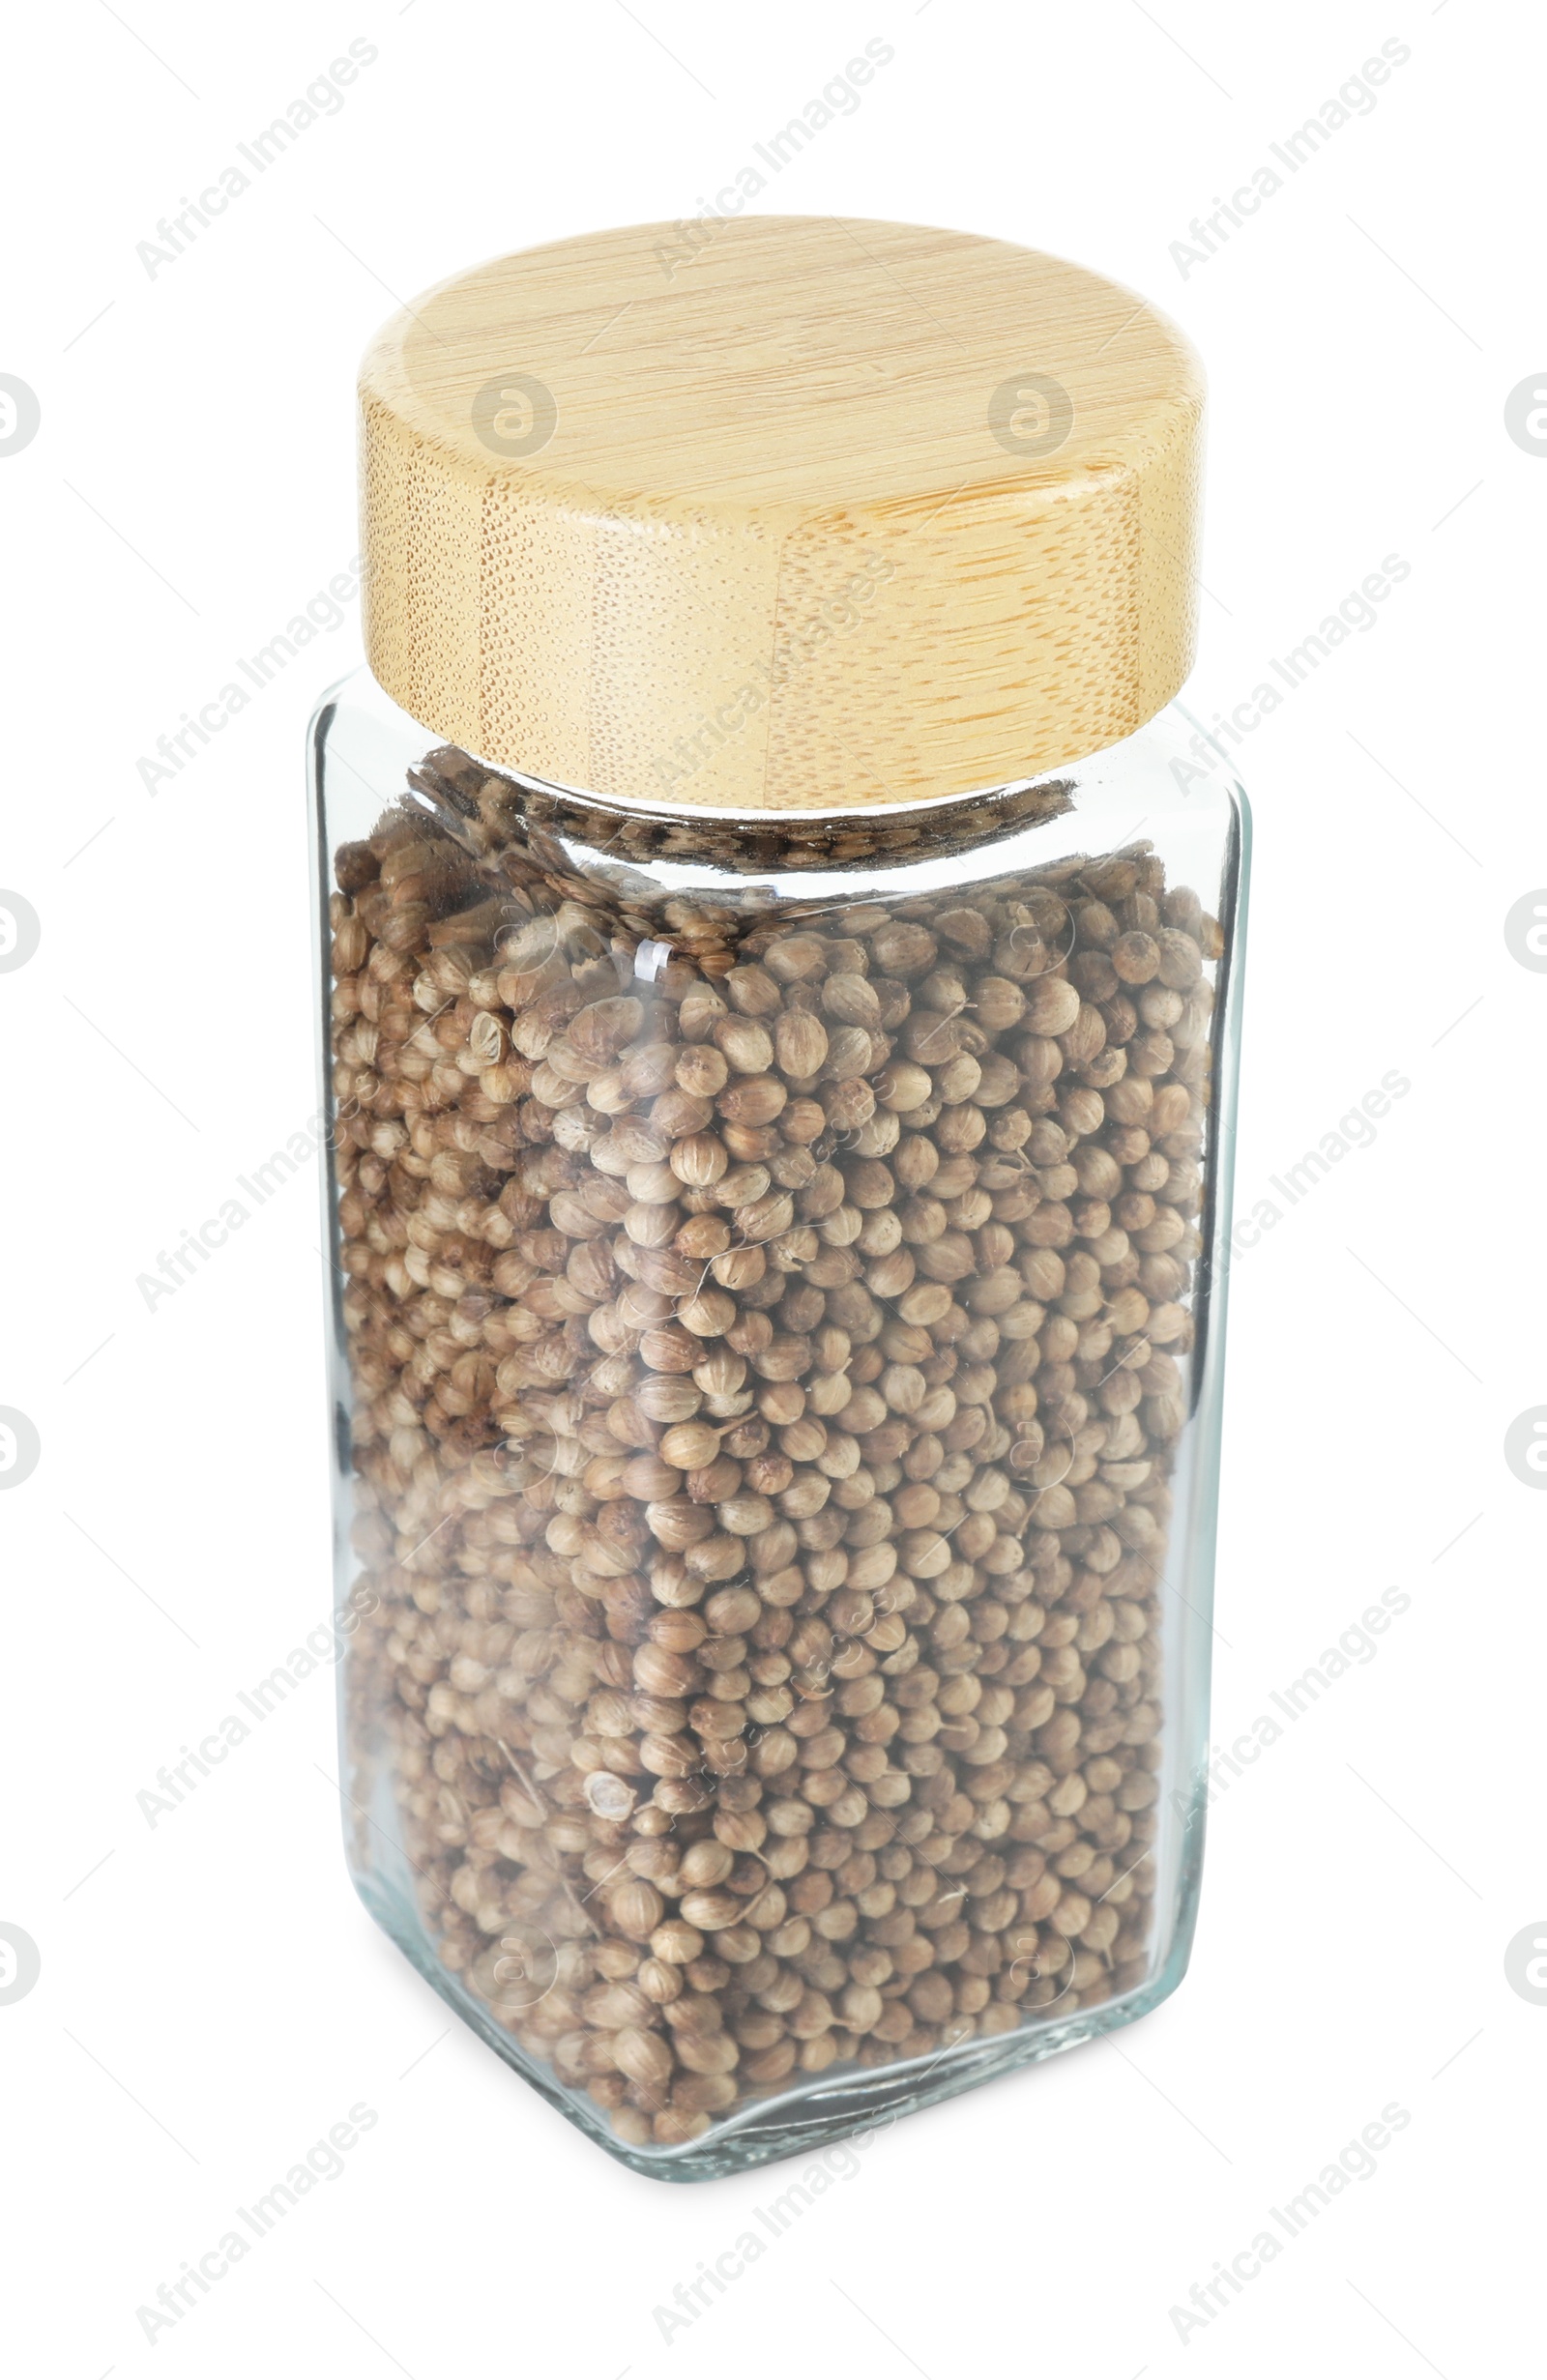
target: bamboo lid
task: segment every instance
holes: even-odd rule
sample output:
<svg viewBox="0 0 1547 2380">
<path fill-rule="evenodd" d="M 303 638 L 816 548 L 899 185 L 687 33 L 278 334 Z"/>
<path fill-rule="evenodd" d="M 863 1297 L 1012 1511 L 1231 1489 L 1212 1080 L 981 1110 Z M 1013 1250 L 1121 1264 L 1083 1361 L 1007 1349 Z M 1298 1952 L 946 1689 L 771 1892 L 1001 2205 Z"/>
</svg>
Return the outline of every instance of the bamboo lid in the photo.
<svg viewBox="0 0 1547 2380">
<path fill-rule="evenodd" d="M 497 765 L 616 799 L 749 811 L 905 802 L 996 786 L 1084 756 L 1132 733 L 1172 698 L 1189 670 L 1193 647 L 1203 377 L 1193 350 L 1165 317 L 1127 291 L 1069 263 L 986 238 L 889 222 L 757 217 L 637 227 L 606 231 L 497 259 L 445 281 L 384 326 L 361 366 L 361 462 L 366 656 L 384 689 L 428 729 Z"/>
</svg>

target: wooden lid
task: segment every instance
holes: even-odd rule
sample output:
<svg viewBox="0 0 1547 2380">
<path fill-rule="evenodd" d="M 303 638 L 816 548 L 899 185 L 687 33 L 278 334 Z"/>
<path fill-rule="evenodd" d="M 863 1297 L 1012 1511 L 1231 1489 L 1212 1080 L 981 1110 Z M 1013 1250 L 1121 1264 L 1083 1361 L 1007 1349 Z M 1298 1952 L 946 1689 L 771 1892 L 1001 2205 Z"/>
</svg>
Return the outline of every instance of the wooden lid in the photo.
<svg viewBox="0 0 1547 2380">
<path fill-rule="evenodd" d="M 1132 733 L 1172 698 L 1189 670 L 1194 644 L 1202 378 L 1195 353 L 1168 320 L 1131 293 L 1067 262 L 990 239 L 885 221 L 752 217 L 618 229 L 502 257 L 445 281 L 385 326 L 362 363 L 362 492 L 366 656 L 384 689 L 428 729 L 497 765 L 616 799 L 758 811 L 903 802 L 996 786 L 1084 756 Z"/>
</svg>

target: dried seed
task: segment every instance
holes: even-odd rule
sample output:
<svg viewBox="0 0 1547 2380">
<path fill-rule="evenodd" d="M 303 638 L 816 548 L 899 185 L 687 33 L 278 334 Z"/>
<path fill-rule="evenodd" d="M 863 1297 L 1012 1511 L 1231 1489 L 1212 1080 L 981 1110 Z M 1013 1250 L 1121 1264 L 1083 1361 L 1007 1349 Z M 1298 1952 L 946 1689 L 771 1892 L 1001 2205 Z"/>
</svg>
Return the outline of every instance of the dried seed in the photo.
<svg viewBox="0 0 1547 2380">
<path fill-rule="evenodd" d="M 387 1738 L 406 1846 L 428 1893 L 439 1952 L 525 2046 L 606 2108 L 626 2141 L 686 2142 L 758 2093 L 851 2060 L 869 2068 L 1059 2016 L 1146 1976 L 1155 1878 L 1159 1598 L 1171 1470 L 1186 1414 L 1218 927 L 1142 848 L 924 895 L 784 915 L 742 895 L 714 819 L 591 818 L 579 797 L 541 795 L 445 750 L 423 764 L 449 823 L 396 813 L 336 858 L 335 1063 L 363 1112 L 339 1117 L 340 1262 L 356 1382 L 357 1549 L 382 1616 L 351 1644 L 357 1698 Z M 655 856 L 724 863 L 713 896 L 650 889 Z M 905 855 L 918 826 L 845 822 L 844 853 Z M 751 842 L 771 866 L 834 856 L 789 823 Z"/>
</svg>

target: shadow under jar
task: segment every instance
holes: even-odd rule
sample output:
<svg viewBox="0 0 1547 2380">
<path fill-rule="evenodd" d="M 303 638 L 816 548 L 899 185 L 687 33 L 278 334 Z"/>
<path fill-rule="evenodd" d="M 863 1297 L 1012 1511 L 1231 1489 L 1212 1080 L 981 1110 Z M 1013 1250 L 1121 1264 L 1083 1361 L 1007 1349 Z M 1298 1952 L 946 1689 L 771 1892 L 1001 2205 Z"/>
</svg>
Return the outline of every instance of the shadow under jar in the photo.
<svg viewBox="0 0 1547 2380">
<path fill-rule="evenodd" d="M 493 703 L 471 753 L 394 658 L 373 573 L 372 666 L 325 700 L 311 736 L 327 955 L 339 1566 L 347 1849 L 365 1904 L 464 2018 L 578 2123 L 642 2172 L 689 2180 L 763 2161 L 945 2096 L 1145 2013 L 1182 1974 L 1196 1904 L 1220 1388 L 1237 940 L 1245 871 L 1244 805 L 1190 725 L 1168 711 L 1072 763 L 1043 766 L 1048 739 L 1081 724 L 1035 706 L 1036 764 L 984 790 L 890 799 L 862 774 L 771 810 L 713 793 L 663 800 L 626 758 L 613 784 L 583 794 L 486 754 L 505 733 Z M 772 262 L 763 223 L 741 267 L 758 288 Z"/>
</svg>

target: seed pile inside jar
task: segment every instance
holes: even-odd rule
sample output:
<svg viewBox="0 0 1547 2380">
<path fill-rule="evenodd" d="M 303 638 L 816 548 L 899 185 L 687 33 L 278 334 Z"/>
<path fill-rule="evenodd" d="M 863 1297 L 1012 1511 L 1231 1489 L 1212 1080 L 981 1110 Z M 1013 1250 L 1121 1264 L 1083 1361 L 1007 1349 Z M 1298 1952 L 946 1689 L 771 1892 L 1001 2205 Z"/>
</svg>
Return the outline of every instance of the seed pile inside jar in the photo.
<svg viewBox="0 0 1547 2380">
<path fill-rule="evenodd" d="M 452 751 L 434 753 L 371 836 L 336 854 L 334 1051 L 343 1308 L 355 1381 L 356 1550 L 377 1602 L 352 1654 L 352 1727 L 390 1769 L 427 1935 L 490 2016 L 637 2146 L 685 2143 L 735 2109 L 848 2063 L 875 2069 L 1090 2008 L 1150 1973 L 1168 1480 L 1187 1410 L 1218 927 L 1146 846 L 1036 866 L 957 890 L 814 902 L 756 888 L 663 889 L 583 816 L 533 817 L 528 793 Z"/>
</svg>

